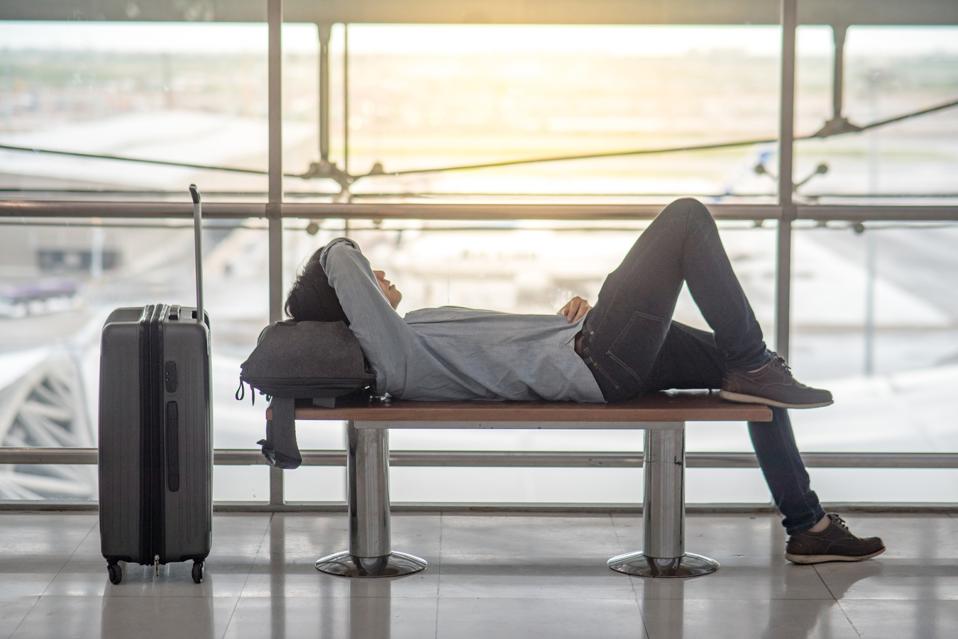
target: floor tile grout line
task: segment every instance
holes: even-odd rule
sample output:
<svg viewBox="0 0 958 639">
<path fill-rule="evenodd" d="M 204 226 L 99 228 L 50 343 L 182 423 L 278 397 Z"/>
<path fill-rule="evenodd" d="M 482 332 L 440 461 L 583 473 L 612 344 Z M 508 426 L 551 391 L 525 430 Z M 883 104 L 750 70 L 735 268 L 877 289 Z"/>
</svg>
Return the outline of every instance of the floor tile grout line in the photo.
<svg viewBox="0 0 958 639">
<path fill-rule="evenodd" d="M 643 627 L 644 636 L 648 639 L 652 637 L 647 625 L 644 614 L 644 609 L 642 603 L 639 599 L 639 594 L 635 591 L 634 581 L 632 586 L 633 590 L 633 600 L 637 607 Z M 630 575 L 630 581 L 633 579 Z"/>
<path fill-rule="evenodd" d="M 912 596 L 870 596 L 845 597 L 839 601 L 862 603 L 887 603 L 891 602 L 906 603 L 913 603 L 958 604 L 958 600 L 953 597 L 947 596 L 943 598 L 930 598 L 916 594 Z"/>
<path fill-rule="evenodd" d="M 57 572 L 46 585 L 41 593 L 35 597 L 35 601 L 25 613 L 8 637 L 11 638 L 15 636 L 26 619 L 33 611 L 45 595 L 50 586 L 62 572 L 65 567 L 69 564 L 78 550 L 92 533 L 94 529 L 98 526 L 98 522 L 94 520 L 87 532 L 80 540 L 71 552 L 64 563 L 62 564 Z"/>
<path fill-rule="evenodd" d="M 434 623 L 434 629 L 435 631 L 434 638 L 439 639 L 439 613 L 440 597 L 443 551 L 442 543 L 443 541 L 443 529 L 444 525 L 443 518 L 444 514 L 440 510 L 439 517 L 439 537 L 438 560 L 437 573 L 436 608 Z"/>
<path fill-rule="evenodd" d="M 12 639 L 16 634 L 27 618 L 33 611 L 36 607 L 43 595 L 36 595 L 35 600 L 14 628 L 12 632 L 8 636 L 7 634 L 8 639 Z"/>
<path fill-rule="evenodd" d="M 628 546 L 625 546 L 623 539 L 619 534 L 618 530 L 615 524 L 614 516 L 610 512 L 609 516 L 613 531 L 616 538 L 619 542 L 624 544 L 620 548 L 625 548 L 625 552 L 629 552 L 628 550 Z M 635 587 L 635 582 L 632 576 L 628 576 L 633 594 L 637 599 L 638 595 L 638 592 Z M 643 541 L 643 547 L 644 545 L 644 539 Z"/>
<path fill-rule="evenodd" d="M 834 593 L 828 585 L 820 571 L 819 572 L 818 566 L 813 564 L 812 567 L 815 573 L 834 601 L 838 601 L 838 597 Z"/>
<path fill-rule="evenodd" d="M 846 619 L 851 627 L 858 637 L 862 637 L 862 634 L 854 623 L 851 619 L 847 612 L 844 608 L 841 601 L 836 599 L 836 602 L 843 615 Z"/>
<path fill-rule="evenodd" d="M 255 563 L 261 552 L 265 543 L 271 532 L 273 518 L 275 517 L 276 513 L 270 513 L 259 544 L 254 554 L 241 589 L 239 595 L 242 598 L 245 594 L 245 590 L 248 585 L 249 578 L 251 575 L 255 567 Z"/>
<path fill-rule="evenodd" d="M 625 548 L 625 552 L 629 552 L 628 547 L 624 545 L 623 539 L 620 535 L 615 523 L 614 517 L 612 513 L 608 514 L 614 535 L 617 541 L 621 544 L 619 548 Z M 631 575 L 627 575 L 634 598 L 638 601 L 638 592 L 635 587 L 635 580 Z"/>
<path fill-rule="evenodd" d="M 650 639 L 651 635 L 648 629 L 644 615 L 644 610 L 642 604 L 639 600 L 639 594 L 635 586 L 635 578 L 630 575 L 625 575 L 629 582 L 633 597 L 632 598 L 638 610 L 643 627 L 644 637 Z M 615 523 L 613 513 L 609 513 L 608 516 L 614 535 L 621 548 L 626 548 L 625 552 L 629 552 L 624 544 L 624 540 L 620 535 Z"/>
<path fill-rule="evenodd" d="M 276 513 L 270 513 L 260 542 L 254 555 L 241 588 L 225 625 L 221 639 L 225 638 L 228 633 L 237 609 L 240 602 L 243 598 L 249 579 L 255 566 L 255 562 L 259 555 L 267 538 L 271 531 L 272 521 Z"/>
<path fill-rule="evenodd" d="M 72 560 L 74 557 L 77 551 L 99 525 L 99 521 L 94 521 L 85 535 L 80 540 L 71 552 L 64 563 L 60 567 L 57 572 L 43 590 L 40 595 L 41 598 L 46 595 L 47 591 L 52 584 Z"/>
</svg>

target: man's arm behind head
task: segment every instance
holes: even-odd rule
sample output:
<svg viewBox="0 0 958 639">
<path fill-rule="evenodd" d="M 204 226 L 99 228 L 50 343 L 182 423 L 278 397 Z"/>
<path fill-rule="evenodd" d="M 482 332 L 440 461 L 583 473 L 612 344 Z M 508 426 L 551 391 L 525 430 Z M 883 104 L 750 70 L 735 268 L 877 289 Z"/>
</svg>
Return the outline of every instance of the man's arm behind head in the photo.
<svg viewBox="0 0 958 639">
<path fill-rule="evenodd" d="M 333 321 L 340 318 L 347 323 L 376 371 L 379 390 L 398 395 L 405 382 L 406 359 L 412 351 L 414 336 L 412 330 L 391 305 L 376 278 L 367 259 L 354 240 L 348 238 L 336 238 L 328 243 L 311 258 L 297 282 L 308 276 L 301 285 L 301 292 L 294 297 L 291 289 L 290 296 L 294 301 L 287 300 L 287 313 L 296 320 Z"/>
</svg>

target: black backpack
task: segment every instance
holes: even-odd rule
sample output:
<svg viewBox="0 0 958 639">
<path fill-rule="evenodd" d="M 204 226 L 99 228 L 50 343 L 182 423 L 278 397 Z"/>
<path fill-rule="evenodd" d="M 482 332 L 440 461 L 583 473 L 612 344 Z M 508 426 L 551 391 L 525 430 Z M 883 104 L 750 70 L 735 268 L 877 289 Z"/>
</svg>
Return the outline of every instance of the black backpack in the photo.
<svg viewBox="0 0 958 639">
<path fill-rule="evenodd" d="M 366 401 L 375 396 L 376 376 L 365 357 L 355 336 L 343 322 L 296 321 L 288 320 L 273 323 L 261 332 L 255 349 L 241 366 L 240 383 L 235 399 L 242 400 L 245 395 L 245 384 L 250 384 L 255 404 L 255 392 L 266 395 L 272 410 L 272 419 L 267 422 L 267 438 L 258 442 L 269 464 L 283 468 L 297 468 L 301 462 L 301 456 L 295 439 L 294 414 L 296 400 L 308 400 L 318 406 L 333 407 L 342 402 Z"/>
</svg>

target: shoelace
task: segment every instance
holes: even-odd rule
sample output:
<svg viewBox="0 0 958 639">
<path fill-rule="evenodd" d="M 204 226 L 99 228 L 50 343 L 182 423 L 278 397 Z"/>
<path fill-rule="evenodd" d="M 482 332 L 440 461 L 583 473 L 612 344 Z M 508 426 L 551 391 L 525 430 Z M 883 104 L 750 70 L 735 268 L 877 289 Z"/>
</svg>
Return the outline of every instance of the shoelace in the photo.
<svg viewBox="0 0 958 639">
<path fill-rule="evenodd" d="M 850 534 L 850 531 L 845 522 L 838 514 L 834 513 L 828 513 L 827 517 L 828 516 L 832 523 L 836 524 L 845 531 Z"/>
<path fill-rule="evenodd" d="M 782 356 L 777 353 L 773 351 L 769 351 L 772 356 L 772 361 L 777 365 L 782 368 L 790 375 L 792 374 L 790 367 Z"/>
<path fill-rule="evenodd" d="M 784 370 L 787 375 L 792 378 L 792 380 L 797 386 L 805 388 L 807 386 L 795 379 L 791 369 L 783 357 L 774 351 L 770 351 L 772 355 L 772 361 L 779 367 Z"/>
</svg>

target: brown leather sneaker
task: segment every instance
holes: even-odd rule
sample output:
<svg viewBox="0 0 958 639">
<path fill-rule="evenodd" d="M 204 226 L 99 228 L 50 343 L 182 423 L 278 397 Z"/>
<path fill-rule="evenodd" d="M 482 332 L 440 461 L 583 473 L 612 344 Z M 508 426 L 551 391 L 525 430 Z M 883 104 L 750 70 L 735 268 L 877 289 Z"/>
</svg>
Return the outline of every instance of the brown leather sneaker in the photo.
<svg viewBox="0 0 958 639">
<path fill-rule="evenodd" d="M 833 561 L 860 561 L 874 557 L 884 552 L 885 548 L 880 537 L 859 538 L 852 534 L 842 518 L 836 513 L 826 513 L 830 523 L 825 529 L 817 533 L 806 530 L 790 536 L 787 543 L 785 556 L 790 561 L 797 564 L 812 564 Z"/>
<path fill-rule="evenodd" d="M 811 408 L 827 406 L 834 403 L 830 391 L 810 387 L 795 380 L 790 369 L 781 356 L 771 351 L 772 358 L 764 365 L 755 371 L 729 370 L 724 377 L 719 395 L 729 401 L 749 403 L 760 403 L 783 408 Z"/>
</svg>

